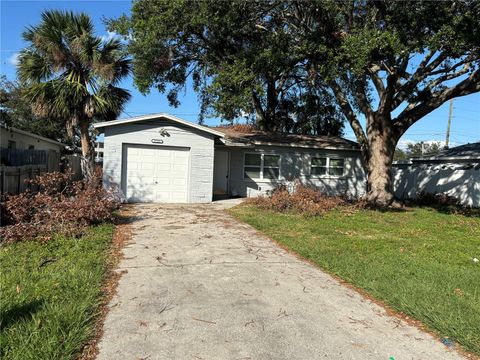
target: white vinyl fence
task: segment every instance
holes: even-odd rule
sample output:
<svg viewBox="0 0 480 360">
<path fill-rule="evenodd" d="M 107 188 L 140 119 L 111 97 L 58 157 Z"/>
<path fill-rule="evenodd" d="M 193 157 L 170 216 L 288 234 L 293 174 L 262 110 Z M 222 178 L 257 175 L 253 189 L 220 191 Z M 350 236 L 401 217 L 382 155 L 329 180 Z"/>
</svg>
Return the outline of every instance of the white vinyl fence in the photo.
<svg viewBox="0 0 480 360">
<path fill-rule="evenodd" d="M 392 171 L 393 175 L 394 189 L 396 197 L 403 199 L 414 199 L 418 193 L 423 191 L 429 193 L 444 193 L 459 199 L 463 205 L 474 207 L 480 207 L 480 164 L 472 165 L 439 164 L 437 165 L 411 165 L 403 167 L 394 167 Z"/>
</svg>

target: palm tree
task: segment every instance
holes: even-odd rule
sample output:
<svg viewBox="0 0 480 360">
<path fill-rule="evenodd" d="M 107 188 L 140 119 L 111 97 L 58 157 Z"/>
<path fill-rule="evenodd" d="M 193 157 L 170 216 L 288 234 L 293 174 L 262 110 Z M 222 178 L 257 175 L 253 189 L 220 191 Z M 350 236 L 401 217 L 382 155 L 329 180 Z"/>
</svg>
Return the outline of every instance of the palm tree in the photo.
<svg viewBox="0 0 480 360">
<path fill-rule="evenodd" d="M 33 112 L 41 116 L 47 116 L 64 121 L 68 134 L 72 137 L 79 130 L 83 157 L 82 166 L 84 176 L 91 177 L 93 169 L 93 146 L 90 133 L 90 125 L 96 120 L 112 120 L 120 114 L 130 97 L 129 91 L 116 86 L 131 72 L 131 61 L 123 50 L 121 42 L 116 39 L 104 40 L 100 37 L 94 35 L 94 27 L 88 14 L 50 10 L 42 13 L 42 19 L 39 25 L 27 28 L 22 36 L 30 45 L 20 52 L 17 72 L 20 80 L 26 87 L 25 96 L 32 105 Z"/>
</svg>

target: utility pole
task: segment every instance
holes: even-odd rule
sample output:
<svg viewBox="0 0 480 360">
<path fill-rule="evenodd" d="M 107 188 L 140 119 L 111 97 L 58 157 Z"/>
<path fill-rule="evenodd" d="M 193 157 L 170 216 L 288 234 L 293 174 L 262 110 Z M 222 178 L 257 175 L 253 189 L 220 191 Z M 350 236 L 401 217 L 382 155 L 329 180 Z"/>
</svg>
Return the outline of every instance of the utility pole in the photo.
<svg viewBox="0 0 480 360">
<path fill-rule="evenodd" d="M 453 111 L 453 99 L 450 99 L 449 115 L 448 120 L 447 130 L 446 135 L 445 148 L 447 148 L 449 147 L 449 143 L 450 133 L 451 123 Z"/>
</svg>

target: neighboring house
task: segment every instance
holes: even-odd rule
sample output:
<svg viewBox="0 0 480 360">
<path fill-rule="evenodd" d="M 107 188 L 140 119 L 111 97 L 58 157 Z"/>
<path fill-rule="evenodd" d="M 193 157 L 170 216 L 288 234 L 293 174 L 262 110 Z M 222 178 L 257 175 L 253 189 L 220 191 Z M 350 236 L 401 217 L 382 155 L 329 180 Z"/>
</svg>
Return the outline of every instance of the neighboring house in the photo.
<svg viewBox="0 0 480 360">
<path fill-rule="evenodd" d="M 480 142 L 476 142 L 463 145 L 442 150 L 433 155 L 426 155 L 419 157 L 415 157 L 410 159 L 411 162 L 416 165 L 423 164 L 427 164 L 431 165 L 438 164 L 442 164 L 457 165 L 464 166 L 469 164 L 472 165 L 480 163 Z"/>
<path fill-rule="evenodd" d="M 31 179 L 46 172 L 58 171 L 60 169 L 61 153 L 65 145 L 57 141 L 50 139 L 25 131 L 7 126 L 0 122 L 0 193 L 18 194 L 29 188 L 26 180 Z M 73 161 L 69 159 L 69 164 Z"/>
<path fill-rule="evenodd" d="M 346 194 L 359 197 L 365 193 L 365 175 L 361 160 L 361 154 L 357 143 L 338 137 L 333 137 L 267 133 L 258 131 L 236 132 L 229 128 L 211 128 L 192 123 L 167 114 L 157 114 L 99 123 L 93 126 L 104 133 L 104 182 L 106 186 L 117 185 L 123 192 L 129 202 L 165 202 L 202 203 L 212 201 L 213 197 L 244 196 L 253 196 L 267 192 L 279 184 L 293 185 L 296 181 L 317 187 L 321 190 L 331 194 Z"/>
<path fill-rule="evenodd" d="M 96 141 L 94 150 L 95 152 L 95 162 L 97 163 L 101 163 L 103 162 L 104 152 L 104 143 L 101 141 Z"/>
<path fill-rule="evenodd" d="M 2 148 L 26 150 L 53 150 L 57 152 L 60 152 L 66 146 L 60 142 L 47 138 L 22 130 L 11 127 L 7 127 L 3 124 L 0 124 L 0 147 Z"/>
<path fill-rule="evenodd" d="M 476 142 L 442 150 L 436 154 L 431 156 L 427 155 L 410 159 L 410 164 L 395 164 L 393 170 L 395 195 L 401 199 L 415 198 L 419 192 L 436 193 L 444 193 L 457 198 L 465 205 L 477 207 L 480 207 L 480 142 Z"/>
</svg>

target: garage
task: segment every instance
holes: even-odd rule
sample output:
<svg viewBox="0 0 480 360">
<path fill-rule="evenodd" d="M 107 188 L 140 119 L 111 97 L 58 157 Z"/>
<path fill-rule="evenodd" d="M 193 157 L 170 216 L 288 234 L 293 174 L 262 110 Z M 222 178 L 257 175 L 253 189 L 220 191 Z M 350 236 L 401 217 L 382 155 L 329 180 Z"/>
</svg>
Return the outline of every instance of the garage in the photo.
<svg viewBox="0 0 480 360">
<path fill-rule="evenodd" d="M 118 189 L 127 202 L 182 203 L 207 203 L 212 201 L 214 164 L 214 152 L 215 142 L 224 136 L 223 132 L 178 118 L 169 114 L 161 113 L 97 123 L 93 126 L 104 137 L 103 182 L 105 188 Z"/>
<path fill-rule="evenodd" d="M 134 145 L 127 145 L 125 158 L 126 196 L 128 202 L 136 202 L 183 203 L 188 202 L 188 179 L 189 157 L 189 148 L 177 148 Z"/>
</svg>

